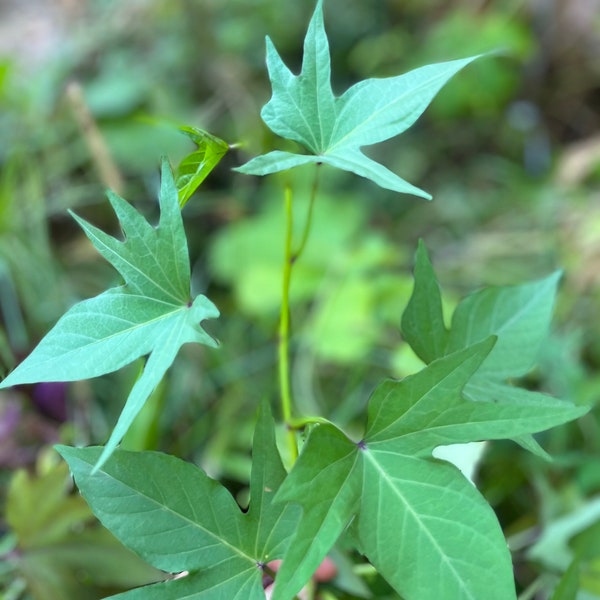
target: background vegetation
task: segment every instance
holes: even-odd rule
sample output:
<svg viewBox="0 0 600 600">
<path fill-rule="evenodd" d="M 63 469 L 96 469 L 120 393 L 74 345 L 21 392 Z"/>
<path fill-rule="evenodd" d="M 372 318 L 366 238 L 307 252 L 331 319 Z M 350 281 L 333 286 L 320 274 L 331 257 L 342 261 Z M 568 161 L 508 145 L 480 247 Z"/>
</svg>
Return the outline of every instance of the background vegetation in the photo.
<svg viewBox="0 0 600 600">
<path fill-rule="evenodd" d="M 69 305 L 115 284 L 115 277 L 65 211 L 68 207 L 108 232 L 117 228 L 102 190 L 109 187 L 131 199 L 148 215 L 155 215 L 159 158 L 166 153 L 175 165 L 192 147 L 176 127 L 182 123 L 200 127 L 242 147 L 227 157 L 184 209 L 197 291 L 207 291 L 223 314 L 210 330 L 223 342 L 220 351 L 186 347 L 124 444 L 133 449 L 161 449 L 196 462 L 211 475 L 225 481 L 243 503 L 247 490 L 253 422 L 260 399 L 275 397 L 275 345 L 282 248 L 282 175 L 263 180 L 233 173 L 230 169 L 275 143 L 257 113 L 270 94 L 264 63 L 264 34 L 270 34 L 289 65 L 300 63 L 302 39 L 314 2 L 302 0 L 171 0 L 15 2 L 0 5 L 0 357 L 4 373 L 22 359 Z M 405 376 L 420 367 L 399 336 L 399 320 L 411 289 L 410 271 L 417 239 L 425 237 L 451 308 L 453 299 L 479 286 L 522 282 L 565 268 L 554 331 L 529 386 L 581 403 L 595 403 L 600 393 L 600 16 L 597 0 L 556 3 L 532 0 L 383 0 L 352 3 L 328 0 L 325 9 L 337 90 L 365 77 L 394 75 L 420 65 L 500 48 L 500 55 L 476 62 L 452 81 L 412 130 L 376 150 L 387 166 L 434 195 L 433 203 L 393 194 L 345 173 L 325 172 L 309 245 L 295 273 L 292 292 L 295 354 L 293 380 L 297 398 L 307 411 L 318 410 L 350 428 L 375 382 L 385 375 Z M 48 448 L 54 442 L 85 444 L 105 441 L 136 373 L 135 366 L 108 377 L 69 385 L 39 384 L 0 395 L 0 588 L 6 599 L 62 600 L 95 598 L 151 580 L 157 576 L 95 525 L 86 504 L 69 491 L 66 468 Z M 548 598 L 570 564 L 561 594 L 579 577 L 579 599 L 600 597 L 600 426 L 596 409 L 577 423 L 544 434 L 540 441 L 556 460 L 547 464 L 507 442 L 488 446 L 476 482 L 498 514 L 513 552 L 521 598 Z M 293 178 L 297 198 L 309 194 L 301 173 Z M 372 594 L 386 596 L 373 580 Z"/>
</svg>

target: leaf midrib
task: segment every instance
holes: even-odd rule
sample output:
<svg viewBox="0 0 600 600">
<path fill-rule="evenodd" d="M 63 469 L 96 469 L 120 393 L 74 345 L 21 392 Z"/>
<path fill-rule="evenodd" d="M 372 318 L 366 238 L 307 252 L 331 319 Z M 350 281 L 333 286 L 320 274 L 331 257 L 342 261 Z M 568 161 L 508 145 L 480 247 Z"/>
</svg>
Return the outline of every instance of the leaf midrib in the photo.
<svg viewBox="0 0 600 600">
<path fill-rule="evenodd" d="M 112 475 L 103 469 L 101 473 L 127 490 L 131 492 L 133 497 L 140 497 L 148 502 L 157 506 L 159 510 L 163 510 L 169 513 L 175 517 L 200 530 L 220 544 L 231 550 L 233 554 L 238 556 L 252 563 L 256 563 L 256 559 L 230 543 L 199 523 L 163 504 L 161 504 L 154 498 L 136 489 Z M 80 458 L 78 459 L 92 467 L 94 463 Z M 195 515 L 195 509 L 192 503 L 190 506 Z M 97 501 L 100 496 L 96 496 Z M 243 516 L 240 510 L 240 516 Z"/>
<path fill-rule="evenodd" d="M 179 306 L 174 310 L 163 314 L 158 317 L 139 323 L 134 323 L 133 326 L 119 331 L 110 335 L 97 339 L 90 338 L 92 341 L 90 343 L 78 346 L 61 355 L 61 360 L 68 361 L 70 356 L 74 353 L 79 353 L 84 349 L 89 349 L 95 346 L 104 344 L 109 342 L 113 339 L 124 335 L 128 335 L 137 329 L 147 327 L 163 320 L 168 320 L 183 311 L 188 310 L 188 306 Z M 54 361 L 55 357 L 53 356 L 39 363 L 36 367 L 37 368 L 46 363 Z M 144 296 L 137 296 L 148 300 L 169 305 L 165 302 Z M 107 313 L 98 312 L 97 314 L 103 316 L 114 316 Z M 122 294 L 129 297 L 131 294 Z M 126 320 L 119 317 L 122 321 Z"/>
<path fill-rule="evenodd" d="M 131 254 L 132 250 L 129 244 L 136 243 L 141 243 L 148 251 L 154 262 L 154 267 L 158 267 L 164 276 L 166 281 L 170 281 L 161 263 L 157 258 L 156 249 L 151 247 L 146 241 L 143 235 L 127 242 L 122 242 L 111 236 L 114 241 L 122 245 L 124 252 L 120 254 L 108 245 L 92 231 L 97 244 L 103 248 L 112 256 L 116 256 L 119 262 L 124 263 L 134 271 L 141 275 L 143 279 L 162 292 L 168 297 L 173 299 L 179 304 L 184 303 L 186 299 L 178 296 L 176 288 L 173 286 L 171 291 L 166 289 L 158 282 L 153 279 L 150 274 L 146 272 L 128 259 L 127 255 Z M 125 278 L 127 285 L 138 288 L 142 291 L 143 287 L 132 283 L 129 278 Z M 153 234 L 158 238 L 159 234 L 158 230 L 153 230 Z M 114 261 L 107 258 L 111 264 L 115 265 Z M 99 251 L 101 249 L 96 245 Z M 154 240 L 158 243 L 158 239 Z M 122 270 L 116 269 L 120 272 Z"/>
<path fill-rule="evenodd" d="M 456 581 L 459 582 L 461 588 L 468 594 L 467 599 L 478 600 L 462 584 L 463 580 L 458 573 L 452 562 L 448 558 L 446 554 L 439 545 L 435 536 L 434 537 L 420 518 L 418 513 L 416 513 L 412 506 L 402 494 L 399 489 L 390 478 L 385 470 L 381 468 L 372 452 L 367 449 L 363 453 L 364 458 L 374 466 L 381 479 L 383 479 L 389 486 L 393 493 L 402 503 L 411 514 L 423 533 L 437 550 L 443 561 L 447 564 L 451 571 L 455 576 Z M 397 453 L 390 453 L 397 457 Z"/>
<path fill-rule="evenodd" d="M 343 147 L 347 139 L 352 137 L 358 129 L 368 126 L 370 122 L 379 117 L 380 113 L 388 109 L 392 105 L 402 101 L 405 98 L 416 94 L 420 88 L 427 86 L 433 81 L 444 78 L 446 74 L 439 74 L 429 78 L 418 86 L 408 89 L 402 94 L 396 97 L 391 101 L 387 103 L 378 110 L 373 112 L 368 118 L 358 124 L 351 130 L 327 148 L 327 152 L 335 152 L 336 148 Z M 335 139 L 336 130 L 340 122 L 340 118 L 348 101 L 346 102 L 336 116 L 336 123 L 330 139 Z M 341 102 L 344 101 L 344 96 L 353 89 L 350 88 L 337 100 Z M 363 145 L 371 145 L 378 142 L 370 142 L 367 144 L 348 144 L 359 147 Z M 398 77 L 405 77 L 407 74 L 403 74 Z"/>
</svg>

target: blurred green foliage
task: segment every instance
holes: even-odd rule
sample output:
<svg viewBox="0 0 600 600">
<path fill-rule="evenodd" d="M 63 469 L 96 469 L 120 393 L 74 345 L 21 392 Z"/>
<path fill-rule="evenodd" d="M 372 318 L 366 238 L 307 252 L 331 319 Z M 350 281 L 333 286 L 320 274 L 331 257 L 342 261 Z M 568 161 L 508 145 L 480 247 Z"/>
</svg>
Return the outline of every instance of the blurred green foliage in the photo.
<svg viewBox="0 0 600 600">
<path fill-rule="evenodd" d="M 174 165 L 194 147 L 177 129 L 183 123 L 209 131 L 242 149 L 230 152 L 184 208 L 197 291 L 209 290 L 224 315 L 210 330 L 224 343 L 218 352 L 206 353 L 187 346 L 140 419 L 152 424 L 131 434 L 130 448 L 156 447 L 192 459 L 246 498 L 253 419 L 259 400 L 274 397 L 275 344 L 283 223 L 283 183 L 293 184 L 299 230 L 304 223 L 307 185 L 301 176 L 280 175 L 264 181 L 235 174 L 229 169 L 275 144 L 257 114 L 269 95 L 264 60 L 264 35 L 269 33 L 288 64 L 299 67 L 302 37 L 314 2 L 306 0 L 169 0 L 28 2 L 26 7 L 14 0 L 0 6 L 0 312 L 0 358 L 4 372 L 13 367 L 71 304 L 118 283 L 65 213 L 69 207 L 106 230 L 114 227 L 102 190 L 108 186 L 129 197 L 149 199 L 138 208 L 153 218 L 160 156 L 168 155 Z M 498 57 L 474 65 L 447 87 L 418 124 L 397 141 L 389 141 L 369 154 L 433 194 L 432 204 L 382 191 L 358 178 L 328 171 L 316 207 L 311 238 L 292 282 L 293 383 L 300 407 L 308 412 L 316 408 L 350 428 L 381 374 L 404 376 L 420 367 L 399 336 L 399 319 L 410 292 L 410 267 L 417 238 L 425 237 L 444 288 L 456 297 L 478 285 L 517 283 L 564 267 L 555 331 L 528 386 L 584 403 L 595 403 L 600 393 L 600 76 L 597 58 L 600 24 L 592 2 L 551 3 L 532 0 L 384 0 L 352 3 L 327 0 L 325 10 L 338 93 L 360 78 L 393 75 L 427 63 L 496 48 Z M 505 442 L 489 445 L 476 482 L 497 511 L 513 550 L 522 598 L 548 599 L 564 574 L 553 598 L 600 598 L 597 496 L 599 492 L 600 428 L 596 409 L 579 422 L 544 434 L 539 440 L 556 460 L 548 465 Z M 58 573 L 81 572 L 66 554 L 52 554 L 58 565 L 26 570 L 27 546 L 8 509 L 16 494 L 23 507 L 29 494 L 21 467 L 34 469 L 38 449 L 57 440 L 86 444 L 105 440 L 139 366 L 60 390 L 37 386 L 4 393 L 0 398 L 1 588 L 5 598 L 58 599 L 101 597 L 96 585 L 68 596 L 44 595 Z M 65 512 L 64 540 L 79 532 L 96 559 L 104 535 L 79 528 L 75 497 L 55 495 L 51 509 Z M 368 583 L 378 599 L 390 594 L 376 578 Z M 52 532 L 40 521 L 40 535 Z"/>
</svg>

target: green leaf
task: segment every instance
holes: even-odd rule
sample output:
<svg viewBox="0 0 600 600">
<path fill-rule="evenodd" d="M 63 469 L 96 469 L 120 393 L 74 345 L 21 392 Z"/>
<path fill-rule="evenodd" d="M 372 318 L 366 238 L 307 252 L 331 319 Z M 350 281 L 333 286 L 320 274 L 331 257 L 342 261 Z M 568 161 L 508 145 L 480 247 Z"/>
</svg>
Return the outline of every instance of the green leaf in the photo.
<svg viewBox="0 0 600 600">
<path fill-rule="evenodd" d="M 528 373 L 535 364 L 541 344 L 547 336 L 553 310 L 557 286 L 561 273 L 557 271 L 544 279 L 516 286 L 490 287 L 479 291 L 462 300 L 454 312 L 447 350 L 451 352 L 478 342 L 490 335 L 498 335 L 498 343 L 478 373 L 478 377 L 492 378 L 500 380 L 522 376 Z"/>
<path fill-rule="evenodd" d="M 521 285 L 486 288 L 468 296 L 459 303 L 453 315 L 451 330 L 447 331 L 443 322 L 441 296 L 437 280 L 424 245 L 421 241 L 416 256 L 414 291 L 402 318 L 402 331 L 405 338 L 420 358 L 429 363 L 441 357 L 469 347 L 493 335 L 498 339 L 489 355 L 464 388 L 464 394 L 469 399 L 486 405 L 477 407 L 477 416 L 464 414 L 465 423 L 476 429 L 480 419 L 485 419 L 485 411 L 498 416 L 495 434 L 488 430 L 488 439 L 510 438 L 539 457 L 549 460 L 549 456 L 531 436 L 531 432 L 540 431 L 583 415 L 587 409 L 540 394 L 516 388 L 502 381 L 525 375 L 534 366 L 540 347 L 547 335 L 552 314 L 560 272 L 556 272 L 543 279 Z M 449 428 L 440 429 L 449 440 L 440 444 L 453 443 Z M 506 424 L 502 428 L 500 418 L 502 411 L 506 411 Z"/>
<path fill-rule="evenodd" d="M 285 600 L 299 589 L 350 522 L 358 548 L 404 599 L 411 600 L 434 600 L 441 597 L 504 600 L 516 597 L 510 556 L 502 531 L 490 506 L 455 467 L 432 457 L 433 450 L 441 445 L 511 437 L 555 426 L 582 414 L 586 409 L 526 391 L 508 392 L 501 385 L 502 401 L 498 401 L 492 389 L 486 401 L 470 401 L 463 393 L 495 347 L 495 337 L 435 360 L 420 372 L 401 381 L 385 381 L 376 389 L 369 402 L 366 434 L 359 443 L 354 443 L 332 425 L 322 425 L 312 432 L 299 458 L 276 498 L 301 504 L 303 515 L 276 582 L 274 598 Z M 495 585 L 488 584 L 491 573 Z"/>
<path fill-rule="evenodd" d="M 420 459 L 409 455 L 396 455 L 382 445 L 371 449 L 368 443 L 362 454 L 364 481 L 359 517 L 355 527 L 363 551 L 381 575 L 407 600 L 432 600 L 442 598 L 505 600 L 515 598 L 511 560 L 502 531 L 492 510 L 485 500 L 454 466 L 446 463 Z"/>
<path fill-rule="evenodd" d="M 180 208 L 182 208 L 208 175 L 217 165 L 230 148 L 229 144 L 207 132 L 197 128 L 184 126 L 180 128 L 181 132 L 191 139 L 199 148 L 187 156 L 182 160 L 177 170 L 176 185 L 178 191 Z"/>
<path fill-rule="evenodd" d="M 487 356 L 493 344 L 492 339 L 475 347 L 435 362 L 420 373 L 401 382 L 386 382 L 376 391 L 369 404 L 369 422 L 365 438 L 356 445 L 332 426 L 321 426 L 310 436 L 300 457 L 280 491 L 285 500 L 300 503 L 304 510 L 297 534 L 285 558 L 279 577 L 295 552 L 309 552 L 315 559 L 295 560 L 292 568 L 305 567 L 304 574 L 307 578 L 354 515 L 353 529 L 361 551 L 402 597 L 408 600 L 426 600 L 444 597 L 507 599 L 515 597 L 510 558 L 503 535 L 491 508 L 457 469 L 430 456 L 438 441 L 435 416 L 444 415 L 447 405 L 467 402 L 460 399 L 460 389 Z M 485 573 L 494 572 L 494 586 L 490 590 Z M 294 592 L 303 581 L 288 589 L 286 578 L 283 585 L 286 592 Z M 275 595 L 281 589 L 276 580 Z"/>
<path fill-rule="evenodd" d="M 455 74 L 479 56 L 425 66 L 400 76 L 362 81 L 349 88 L 341 97 L 335 97 L 332 91 L 329 46 L 323 23 L 323 0 L 318 0 L 304 43 L 304 54 L 301 72 L 297 77 L 285 65 L 270 39 L 267 37 L 267 65 L 272 86 L 272 97 L 262 110 L 261 116 L 272 131 L 285 138 L 296 141 L 312 154 L 306 155 L 276 151 L 255 158 L 236 170 L 247 174 L 264 175 L 312 162 L 325 163 L 369 179 L 384 188 L 429 199 L 430 195 L 409 183 L 362 153 L 361 147 L 374 144 L 398 135 L 410 127 L 424 111 L 444 84 Z"/>
<path fill-rule="evenodd" d="M 57 448 L 68 463 L 79 489 L 100 521 L 119 539 L 153 566 L 172 573 L 190 571 L 189 576 L 128 592 L 115 597 L 131 600 L 150 598 L 235 598 L 253 600 L 264 600 L 262 565 L 273 559 L 282 557 L 297 525 L 298 515 L 297 507 L 281 504 L 273 505 L 272 501 L 285 475 L 275 441 L 273 419 L 264 404 L 259 414 L 254 441 L 254 457 L 251 481 L 251 505 L 246 515 L 242 512 L 229 492 L 197 467 L 174 457 L 155 452 L 131 452 L 119 450 L 92 476 L 92 468 L 99 456 L 101 448 L 78 449 L 62 446 Z"/>
<path fill-rule="evenodd" d="M 493 351 L 493 338 L 435 361 L 422 371 L 399 382 L 391 381 L 384 382 L 376 389 L 369 403 L 369 421 L 366 437 L 371 445 L 383 440 L 387 447 L 408 455 L 421 455 L 438 446 L 484 440 L 503 439 L 547 429 L 581 416 L 588 409 L 538 393 L 499 384 L 481 384 L 481 389 L 472 385 L 473 376 L 480 367 L 483 358 Z M 482 392 L 475 401 L 466 401 L 472 388 Z"/>
<path fill-rule="evenodd" d="M 94 377 L 116 370 L 142 356 L 149 355 L 145 368 L 133 387 L 97 466 L 109 457 L 150 395 L 162 378 L 184 343 L 193 342 L 214 346 L 218 345 L 199 325 L 203 320 L 217 317 L 219 312 L 212 302 L 202 295 L 190 300 L 190 269 L 187 244 L 179 207 L 177 192 L 168 163 L 163 161 L 160 197 L 161 214 L 158 227 L 154 228 L 127 202 L 114 194 L 109 194 L 109 199 L 121 224 L 126 240 L 121 242 L 76 216 L 78 222 L 97 249 L 123 276 L 126 285 L 111 289 L 98 296 L 76 304 L 63 316 L 26 359 L 0 384 L 0 388 L 41 381 L 70 381 Z"/>
<path fill-rule="evenodd" d="M 415 280 L 413 292 L 409 302 L 403 314 L 401 324 L 402 334 L 415 353 L 427 364 L 444 355 L 448 340 L 448 332 L 444 324 L 441 295 L 439 285 L 423 241 L 419 239 L 414 276 Z"/>
<path fill-rule="evenodd" d="M 296 507 L 274 502 L 274 498 L 287 475 L 277 448 L 274 423 L 268 403 L 264 401 L 260 408 L 253 442 L 252 465 L 250 488 L 250 505 L 247 513 L 249 536 L 253 543 L 253 552 L 263 563 L 281 557 L 287 548 L 290 536 L 296 527 L 299 515 Z"/>
<path fill-rule="evenodd" d="M 349 522 L 356 510 L 361 487 L 361 476 L 355 469 L 358 458 L 355 444 L 349 441 L 344 434 L 332 425 L 324 424 L 315 428 L 311 434 L 305 448 L 290 475 L 283 484 L 276 497 L 276 501 L 290 501 L 299 503 L 303 509 L 302 519 L 276 578 L 273 600 L 290 600 L 310 578 Z"/>
<path fill-rule="evenodd" d="M 579 589 L 581 565 L 580 559 L 575 558 L 562 577 L 552 595 L 551 600 L 577 600 L 577 593 Z"/>
</svg>

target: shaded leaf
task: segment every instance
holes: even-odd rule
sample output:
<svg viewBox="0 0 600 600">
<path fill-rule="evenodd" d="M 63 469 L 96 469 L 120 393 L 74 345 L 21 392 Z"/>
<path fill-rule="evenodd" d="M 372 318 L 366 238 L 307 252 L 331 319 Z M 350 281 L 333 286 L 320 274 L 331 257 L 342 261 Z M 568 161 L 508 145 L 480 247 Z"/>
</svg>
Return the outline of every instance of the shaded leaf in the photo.
<svg viewBox="0 0 600 600">
<path fill-rule="evenodd" d="M 395 589 L 408 600 L 440 598 L 440 589 L 450 590 L 448 597 L 481 598 L 482 580 L 480 574 L 493 567 L 496 592 L 492 591 L 484 597 L 505 600 L 515 596 L 510 558 L 503 535 L 490 507 L 458 470 L 430 456 L 438 441 L 435 419 L 454 403 L 468 403 L 460 398 L 460 389 L 477 369 L 492 347 L 493 339 L 472 348 L 435 362 L 420 373 L 401 382 L 387 382 L 378 388 L 369 403 L 369 423 L 364 440 L 356 445 L 332 426 L 321 426 L 311 434 L 299 459 L 279 492 L 285 500 L 298 502 L 303 508 L 302 519 L 284 562 L 293 572 L 306 566 L 302 579 L 307 578 L 354 515 L 353 528 L 360 550 Z M 297 543 L 304 552 L 314 554 L 314 561 L 296 558 Z M 293 593 L 303 581 L 288 589 L 285 578 L 281 588 Z M 430 575 L 435 564 L 436 582 L 432 584 Z M 469 545 L 465 556 L 465 539 Z"/>
<path fill-rule="evenodd" d="M 501 382 L 527 374 L 534 365 L 541 345 L 548 333 L 560 271 L 540 280 L 520 285 L 486 288 L 469 295 L 459 303 L 453 315 L 451 330 L 447 331 L 443 322 L 440 290 L 424 244 L 420 242 L 416 255 L 414 291 L 402 318 L 403 335 L 420 357 L 427 362 L 465 348 L 495 335 L 497 341 L 492 351 L 464 389 L 464 393 L 470 400 L 487 403 L 485 407 L 477 407 L 478 416 L 470 425 L 475 428 L 484 411 L 501 413 L 505 411 L 506 424 L 503 431 L 498 420 L 496 438 L 509 437 L 526 449 L 547 461 L 551 458 L 527 431 L 530 426 L 529 417 L 537 411 L 548 420 L 538 419 L 538 428 L 529 431 L 539 431 L 581 416 L 587 410 L 539 393 L 529 392 Z M 505 433 L 509 427 L 513 427 L 512 435 Z M 465 414 L 465 419 L 476 418 Z M 496 408 L 490 407 L 490 403 L 497 404 Z M 444 427 L 445 435 L 450 431 Z"/>
<path fill-rule="evenodd" d="M 357 461 L 356 445 L 349 441 L 344 434 L 332 425 L 325 424 L 317 427 L 311 434 L 307 444 L 292 472 L 283 484 L 276 498 L 279 501 L 291 501 L 299 503 L 303 509 L 302 519 L 276 578 L 273 600 L 289 600 L 306 584 L 349 522 L 356 510 L 361 487 L 361 479 L 355 468 Z"/>
<path fill-rule="evenodd" d="M 413 350 L 425 363 L 429 363 L 445 354 L 448 338 L 448 332 L 444 324 L 441 294 L 438 282 L 423 241 L 419 239 L 414 274 L 414 289 L 408 304 L 402 316 L 401 327 L 403 336 Z"/>
<path fill-rule="evenodd" d="M 554 591 L 550 600 L 577 600 L 577 593 L 579 589 L 581 562 L 577 557 L 571 564 L 565 572 Z"/>
<path fill-rule="evenodd" d="M 527 374 L 535 364 L 541 344 L 548 334 L 560 272 L 556 272 L 543 279 L 517 286 L 490 287 L 479 291 L 462 300 L 454 312 L 448 343 L 447 352 L 452 352 L 480 341 L 490 335 L 498 335 L 498 343 L 478 373 L 478 377 L 501 379 L 513 378 Z"/>
<path fill-rule="evenodd" d="M 441 445 L 511 437 L 544 429 L 563 423 L 582 414 L 587 409 L 526 391 L 503 393 L 502 402 L 497 401 L 492 390 L 487 401 L 471 401 L 463 393 L 493 350 L 496 338 L 491 338 L 433 361 L 420 372 L 401 381 L 384 381 L 375 391 L 369 402 L 366 435 L 360 443 L 354 443 L 332 425 L 321 426 L 310 435 L 300 457 L 281 489 L 278 497 L 302 505 L 303 513 L 296 535 L 284 560 L 285 575 L 275 588 L 286 591 L 276 598 L 287 599 L 310 575 L 348 523 L 352 522 L 352 530 L 359 549 L 402 597 L 408 600 L 433 600 L 443 597 L 505 600 L 516 597 L 510 556 L 502 531 L 490 506 L 455 467 L 432 457 L 433 450 Z M 490 586 L 486 573 L 493 573 L 494 586 Z"/>
</svg>

